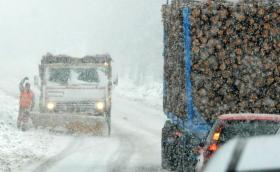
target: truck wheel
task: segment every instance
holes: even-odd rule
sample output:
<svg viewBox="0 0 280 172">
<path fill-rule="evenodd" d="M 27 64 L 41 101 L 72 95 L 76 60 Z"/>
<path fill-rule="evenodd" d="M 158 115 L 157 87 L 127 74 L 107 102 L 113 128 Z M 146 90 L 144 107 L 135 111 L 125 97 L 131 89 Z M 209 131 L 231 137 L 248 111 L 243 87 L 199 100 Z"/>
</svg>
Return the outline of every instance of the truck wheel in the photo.
<svg viewBox="0 0 280 172">
<path fill-rule="evenodd" d="M 107 121 L 108 133 L 107 133 L 109 137 L 111 134 L 111 117 L 108 117 Z"/>
</svg>

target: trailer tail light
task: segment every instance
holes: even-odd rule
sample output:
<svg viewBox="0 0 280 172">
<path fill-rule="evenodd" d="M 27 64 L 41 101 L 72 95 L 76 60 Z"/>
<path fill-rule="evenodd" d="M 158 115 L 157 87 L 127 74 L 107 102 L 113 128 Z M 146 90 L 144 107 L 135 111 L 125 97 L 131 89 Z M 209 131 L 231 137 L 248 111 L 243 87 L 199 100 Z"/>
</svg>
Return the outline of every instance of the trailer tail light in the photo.
<svg viewBox="0 0 280 172">
<path fill-rule="evenodd" d="M 213 136 L 213 140 L 216 141 L 218 141 L 220 137 L 220 132 L 215 132 Z"/>
<path fill-rule="evenodd" d="M 216 143 L 212 143 L 207 149 L 207 150 L 204 155 L 205 155 L 205 162 L 207 162 L 213 155 L 216 151 L 217 151 L 218 147 Z"/>
<path fill-rule="evenodd" d="M 218 147 L 217 144 L 211 144 L 208 148 L 209 151 L 213 152 L 217 151 Z"/>
<path fill-rule="evenodd" d="M 207 151 L 205 152 L 208 152 L 204 155 L 206 155 L 205 160 L 206 158 L 205 162 L 211 158 L 214 153 L 218 150 L 218 143 L 220 139 L 222 128 L 218 128 L 215 132 L 212 137 L 211 144 L 207 147 Z"/>
<path fill-rule="evenodd" d="M 212 138 L 213 140 L 211 144 L 208 148 L 208 151 L 213 152 L 217 151 L 218 148 L 217 143 L 217 142 L 220 138 L 220 133 L 221 135 L 220 131 L 216 131 L 218 132 L 215 132 Z"/>
</svg>

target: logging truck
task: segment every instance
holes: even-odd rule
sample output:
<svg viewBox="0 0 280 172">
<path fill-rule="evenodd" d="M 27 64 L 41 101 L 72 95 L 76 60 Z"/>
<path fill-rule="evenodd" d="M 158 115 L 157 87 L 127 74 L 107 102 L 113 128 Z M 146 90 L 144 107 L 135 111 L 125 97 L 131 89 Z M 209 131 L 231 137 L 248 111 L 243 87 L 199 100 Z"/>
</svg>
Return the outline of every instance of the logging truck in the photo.
<svg viewBox="0 0 280 172">
<path fill-rule="evenodd" d="M 280 98 L 276 95 L 280 95 L 279 76 L 280 72 L 279 68 L 280 62 L 278 57 L 280 52 L 279 41 L 280 34 L 279 29 L 279 1 L 242 1 L 238 2 L 216 1 L 211 2 L 186 0 L 172 0 L 172 2 L 163 5 L 162 10 L 164 30 L 164 74 L 163 107 L 167 119 L 162 130 L 162 168 L 172 170 L 194 172 L 197 165 L 197 153 L 195 149 L 202 146 L 217 116 L 230 113 L 259 113 L 280 114 Z"/>
</svg>

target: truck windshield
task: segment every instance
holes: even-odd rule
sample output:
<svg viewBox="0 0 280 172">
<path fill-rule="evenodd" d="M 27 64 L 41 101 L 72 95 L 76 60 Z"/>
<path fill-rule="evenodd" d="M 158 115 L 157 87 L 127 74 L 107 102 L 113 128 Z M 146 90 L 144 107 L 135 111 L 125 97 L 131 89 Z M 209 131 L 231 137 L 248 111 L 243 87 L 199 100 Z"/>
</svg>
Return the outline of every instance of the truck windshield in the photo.
<svg viewBox="0 0 280 172">
<path fill-rule="evenodd" d="M 82 85 L 103 84 L 105 83 L 107 78 L 106 73 L 106 69 L 103 67 L 92 67 L 88 68 L 76 67 L 62 67 L 64 68 L 58 67 L 49 67 L 47 71 L 47 77 L 48 85 Z"/>
</svg>

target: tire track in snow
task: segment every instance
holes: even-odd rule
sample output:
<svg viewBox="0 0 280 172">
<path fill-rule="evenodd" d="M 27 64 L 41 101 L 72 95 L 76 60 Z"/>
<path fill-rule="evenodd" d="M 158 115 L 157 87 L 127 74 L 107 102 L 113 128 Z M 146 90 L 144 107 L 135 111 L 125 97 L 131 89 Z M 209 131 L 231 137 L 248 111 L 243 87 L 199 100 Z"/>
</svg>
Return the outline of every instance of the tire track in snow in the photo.
<svg viewBox="0 0 280 172">
<path fill-rule="evenodd" d="M 160 145 L 158 142 L 160 135 L 161 130 L 154 127 L 152 129 L 151 124 L 147 126 L 147 122 L 161 122 L 158 120 L 151 119 L 152 116 L 146 116 L 149 115 L 153 115 L 158 112 L 155 110 L 141 109 L 146 107 L 144 106 L 142 107 L 138 105 L 135 108 L 134 102 L 127 101 L 122 101 L 123 99 L 118 97 L 117 102 L 115 98 L 115 103 L 113 107 L 113 131 L 117 132 L 117 137 L 120 139 L 121 143 L 120 147 L 116 154 L 122 154 L 119 156 L 117 161 L 113 162 L 114 156 L 109 163 L 113 163 L 108 165 L 110 168 L 106 171 L 111 172 L 116 172 L 120 171 L 125 172 L 158 172 L 163 171 L 158 160 L 160 157 L 160 151 L 154 151 L 153 148 L 155 146 L 160 149 Z M 121 105 L 126 105 L 125 108 Z M 156 156 L 159 155 L 159 157 Z"/>
<path fill-rule="evenodd" d="M 118 172 L 122 171 L 122 172 L 126 171 L 130 171 L 128 168 L 129 162 L 136 151 L 135 148 L 135 143 L 131 139 L 128 134 L 125 134 L 125 132 L 118 129 L 118 133 L 121 133 L 116 135 L 119 139 L 120 140 L 120 144 L 118 149 L 115 153 L 114 151 L 114 155 L 108 163 L 107 166 L 107 170 L 105 171 L 112 172 Z"/>
<path fill-rule="evenodd" d="M 135 136 L 133 131 L 132 130 L 128 130 L 125 128 L 120 127 L 122 126 L 114 126 L 114 128 L 116 132 L 116 136 L 120 141 L 120 145 L 117 151 L 115 153 L 114 151 L 114 156 L 108 161 L 107 166 L 106 172 L 161 172 L 163 171 L 160 166 L 154 165 L 148 165 L 146 166 L 142 164 L 139 164 L 135 166 L 135 162 L 133 162 L 135 156 L 139 156 L 143 157 L 142 152 L 143 154 L 144 148 L 143 147 L 145 144 L 145 138 L 141 138 L 141 136 Z M 145 136 L 147 134 L 145 130 L 144 132 Z M 150 158 L 146 156 L 147 160 Z M 94 168 L 92 168 L 92 170 L 87 172 L 91 172 Z M 142 146 L 142 151 L 141 149 Z"/>
<path fill-rule="evenodd" d="M 50 168 L 54 166 L 67 157 L 76 152 L 76 151 L 80 146 L 82 144 L 83 140 L 82 138 L 73 138 L 73 141 L 72 141 L 59 153 L 51 157 L 37 167 L 32 171 L 35 172 L 45 172 L 49 170 Z"/>
</svg>

